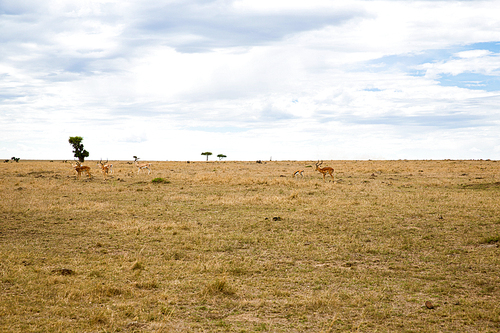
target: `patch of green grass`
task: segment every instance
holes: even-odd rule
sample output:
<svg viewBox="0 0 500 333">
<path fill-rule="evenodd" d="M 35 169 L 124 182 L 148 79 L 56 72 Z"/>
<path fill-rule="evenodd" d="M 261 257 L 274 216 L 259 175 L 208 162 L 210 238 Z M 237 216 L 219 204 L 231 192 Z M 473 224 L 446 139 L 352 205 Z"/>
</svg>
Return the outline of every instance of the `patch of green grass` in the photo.
<svg viewBox="0 0 500 333">
<path fill-rule="evenodd" d="M 500 236 L 498 235 L 494 236 L 489 236 L 484 238 L 479 242 L 482 244 L 491 244 L 498 243 L 500 240 Z"/>
<path fill-rule="evenodd" d="M 152 181 L 151 182 L 155 184 L 165 184 L 170 183 L 170 181 L 160 177 L 159 177 L 152 179 Z"/>
</svg>

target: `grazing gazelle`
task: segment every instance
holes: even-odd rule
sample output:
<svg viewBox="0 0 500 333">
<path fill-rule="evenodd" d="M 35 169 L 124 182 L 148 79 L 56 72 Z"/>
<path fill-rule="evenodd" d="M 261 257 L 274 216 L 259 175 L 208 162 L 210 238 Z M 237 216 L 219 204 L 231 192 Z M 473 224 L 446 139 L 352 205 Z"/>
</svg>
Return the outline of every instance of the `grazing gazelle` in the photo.
<svg viewBox="0 0 500 333">
<path fill-rule="evenodd" d="M 300 170 L 300 169 L 296 171 L 295 171 L 292 176 L 292 178 L 297 176 L 299 175 L 303 177 L 305 176 L 303 174 L 304 170 Z"/>
<path fill-rule="evenodd" d="M 322 168 L 320 166 L 323 162 L 321 161 L 320 163 L 319 161 L 314 165 L 316 166 L 315 170 L 321 173 L 323 176 L 324 181 L 326 181 L 325 177 L 328 173 L 332 178 L 334 182 L 335 180 L 333 175 L 334 169 L 330 167 L 326 167 Z"/>
</svg>

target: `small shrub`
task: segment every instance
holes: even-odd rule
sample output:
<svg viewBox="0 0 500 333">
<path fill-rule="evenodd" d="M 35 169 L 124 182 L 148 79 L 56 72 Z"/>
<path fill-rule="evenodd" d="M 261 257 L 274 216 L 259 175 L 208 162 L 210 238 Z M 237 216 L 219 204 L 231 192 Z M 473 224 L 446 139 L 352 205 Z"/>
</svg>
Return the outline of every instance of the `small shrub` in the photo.
<svg viewBox="0 0 500 333">
<path fill-rule="evenodd" d="M 485 238 L 480 242 L 483 244 L 492 244 L 496 243 L 500 241 L 500 236 L 496 235 L 498 236 L 490 236 Z"/>
<path fill-rule="evenodd" d="M 163 184 L 170 183 L 170 181 L 164 179 L 164 178 L 159 177 L 152 179 L 152 183 L 159 184 Z"/>
</svg>

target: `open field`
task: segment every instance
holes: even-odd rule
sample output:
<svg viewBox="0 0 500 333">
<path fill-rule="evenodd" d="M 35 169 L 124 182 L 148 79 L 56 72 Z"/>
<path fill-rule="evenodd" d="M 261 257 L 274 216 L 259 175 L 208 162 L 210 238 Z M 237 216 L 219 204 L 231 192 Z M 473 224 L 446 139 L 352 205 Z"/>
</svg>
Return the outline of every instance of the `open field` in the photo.
<svg viewBox="0 0 500 333">
<path fill-rule="evenodd" d="M 153 162 L 152 173 L 137 174 L 134 165 L 114 161 L 114 172 L 105 182 L 94 161 L 86 162 L 95 177 L 78 179 L 70 164 L 59 161 L 22 161 L 0 164 L 0 332 L 218 332 L 500 332 L 500 161 L 325 161 L 324 165 L 335 167 L 335 182 L 324 181 L 319 173 L 312 170 L 312 161 L 254 162 Z M 292 172 L 299 168 L 305 170 L 305 178 L 291 178 Z M 164 182 L 152 183 L 156 177 L 164 178 Z M 426 308 L 425 301 L 431 301 L 433 308 Z"/>
</svg>

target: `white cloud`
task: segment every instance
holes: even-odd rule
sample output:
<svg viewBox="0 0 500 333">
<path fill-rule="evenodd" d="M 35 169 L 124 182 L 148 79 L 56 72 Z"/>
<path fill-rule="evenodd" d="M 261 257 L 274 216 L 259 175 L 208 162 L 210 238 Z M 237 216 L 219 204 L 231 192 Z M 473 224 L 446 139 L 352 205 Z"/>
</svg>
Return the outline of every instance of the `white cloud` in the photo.
<svg viewBox="0 0 500 333">
<path fill-rule="evenodd" d="M 500 74 L 500 54 L 494 54 L 487 50 L 471 50 L 469 51 L 464 51 L 456 54 L 457 58 L 442 61 L 434 63 L 428 63 L 424 64 L 419 68 L 426 70 L 426 76 L 433 79 L 438 78 L 440 74 L 447 74 L 456 75 L 467 72 L 475 73 L 479 73 L 487 75 L 496 75 Z"/>
<path fill-rule="evenodd" d="M 468 59 L 474 58 L 478 58 L 492 55 L 492 52 L 487 50 L 468 50 L 470 51 L 465 51 L 459 52 L 455 55 L 458 57 Z"/>
</svg>

